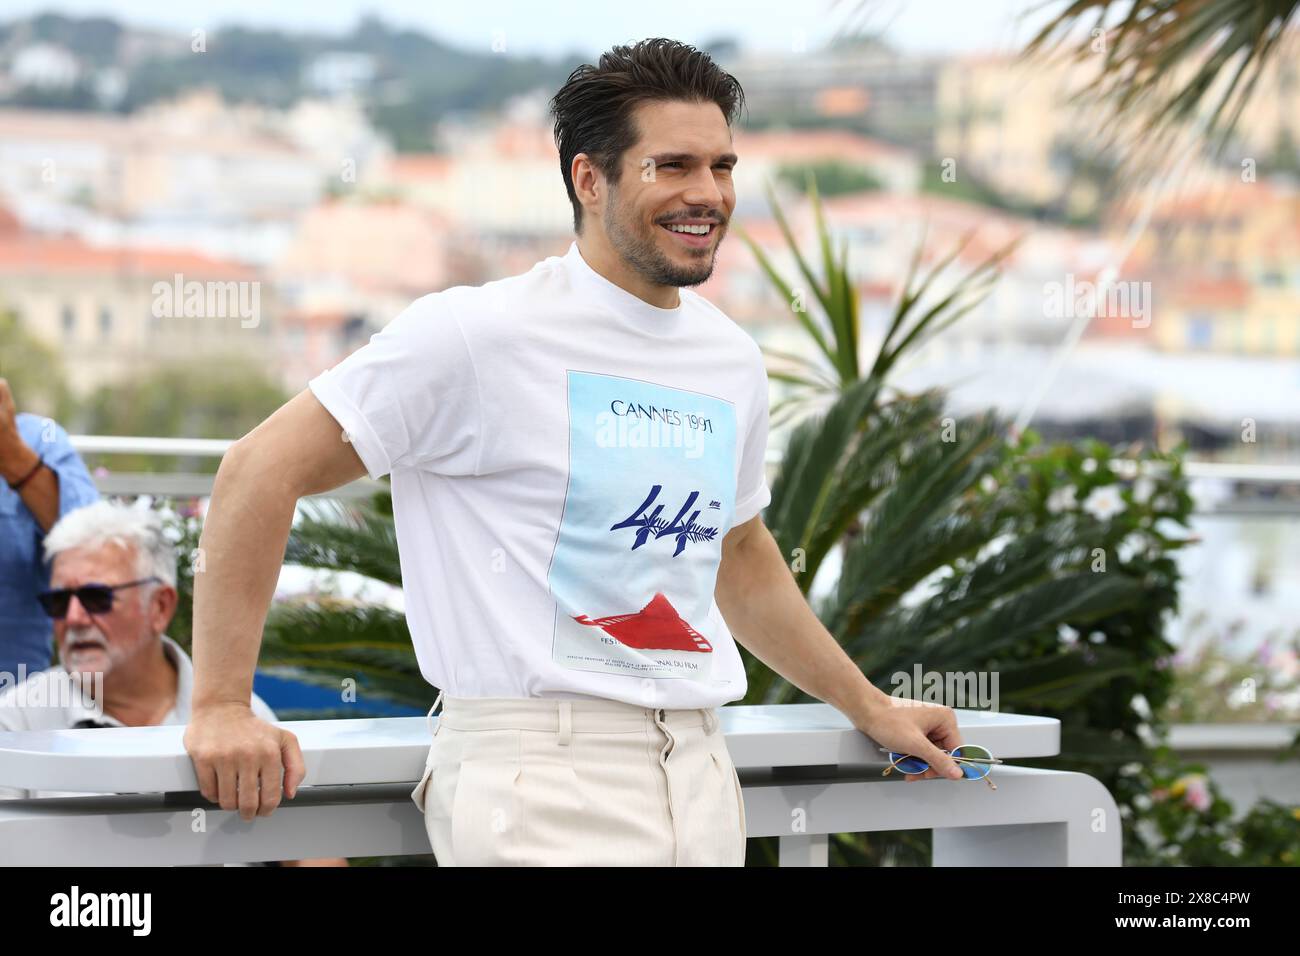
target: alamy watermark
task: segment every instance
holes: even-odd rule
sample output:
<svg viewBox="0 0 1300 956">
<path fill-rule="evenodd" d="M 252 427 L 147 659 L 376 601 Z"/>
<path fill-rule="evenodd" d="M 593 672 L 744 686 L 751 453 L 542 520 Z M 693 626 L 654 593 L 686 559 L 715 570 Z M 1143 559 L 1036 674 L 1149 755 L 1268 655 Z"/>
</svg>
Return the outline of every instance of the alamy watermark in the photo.
<svg viewBox="0 0 1300 956">
<path fill-rule="evenodd" d="M 239 318 L 241 327 L 253 328 L 260 324 L 260 281 L 186 281 L 182 273 L 176 273 L 171 282 L 159 281 L 152 286 L 153 299 L 152 314 L 158 318 Z"/>
<path fill-rule="evenodd" d="M 1118 317 L 1131 317 L 1133 328 L 1148 328 L 1151 323 L 1152 294 L 1150 281 L 1117 281 L 1105 285 L 1100 291 L 1097 284 L 1087 280 L 1077 281 L 1073 274 L 1067 274 L 1064 282 L 1049 282 L 1044 284 L 1044 315 L 1049 318 L 1073 318 L 1081 316 Z"/>
<path fill-rule="evenodd" d="M 99 716 L 103 715 L 102 704 L 104 697 L 104 675 L 103 671 L 89 672 L 64 672 L 60 680 L 29 680 L 26 665 L 19 663 L 16 674 L 0 670 L 0 696 L 12 690 L 14 694 L 6 699 L 7 705 L 19 708 L 55 708 L 59 709 L 80 708 Z"/>
<path fill-rule="evenodd" d="M 894 686 L 890 696 L 928 704 L 937 704 L 954 708 L 977 710 L 997 713 L 999 708 L 999 675 L 998 671 L 954 672 L 923 671 L 918 662 L 911 673 L 900 671 L 891 675 L 890 681 Z"/>
<path fill-rule="evenodd" d="M 706 439 L 714 434 L 713 420 L 706 416 L 674 409 L 663 409 L 617 400 L 612 402 L 610 409 L 597 413 L 595 437 L 597 448 L 683 448 L 685 458 L 698 458 L 703 455 Z"/>
</svg>

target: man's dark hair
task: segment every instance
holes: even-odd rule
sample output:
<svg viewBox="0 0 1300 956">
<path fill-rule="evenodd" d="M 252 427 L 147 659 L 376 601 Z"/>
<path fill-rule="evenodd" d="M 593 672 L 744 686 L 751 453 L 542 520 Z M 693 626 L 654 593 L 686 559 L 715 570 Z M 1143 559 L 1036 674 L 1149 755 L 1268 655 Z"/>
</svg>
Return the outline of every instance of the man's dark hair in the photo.
<svg viewBox="0 0 1300 956">
<path fill-rule="evenodd" d="M 645 102 L 679 100 L 716 103 L 731 127 L 744 104 L 744 94 L 736 78 L 720 69 L 707 54 L 687 44 L 664 38 L 649 38 L 629 46 L 617 45 L 600 57 L 598 66 L 585 64 L 577 68 L 551 100 L 550 108 L 555 117 L 554 131 L 564 183 L 573 208 L 575 231 L 581 233 L 583 208 L 576 195 L 571 174 L 572 159 L 579 153 L 586 153 L 611 185 L 619 184 L 621 156 L 640 138 L 632 118 L 634 108 Z"/>
</svg>

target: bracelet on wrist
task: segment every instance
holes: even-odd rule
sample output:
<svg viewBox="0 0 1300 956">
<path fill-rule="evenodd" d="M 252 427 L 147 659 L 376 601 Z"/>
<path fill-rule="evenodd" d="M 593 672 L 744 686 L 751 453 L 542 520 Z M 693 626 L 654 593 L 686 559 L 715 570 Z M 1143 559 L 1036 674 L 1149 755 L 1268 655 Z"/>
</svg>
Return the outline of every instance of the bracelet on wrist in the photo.
<svg viewBox="0 0 1300 956">
<path fill-rule="evenodd" d="M 16 492 L 38 472 L 44 464 L 43 456 L 38 455 L 36 463 L 32 467 L 25 475 L 16 482 L 9 482 L 9 487 Z"/>
</svg>

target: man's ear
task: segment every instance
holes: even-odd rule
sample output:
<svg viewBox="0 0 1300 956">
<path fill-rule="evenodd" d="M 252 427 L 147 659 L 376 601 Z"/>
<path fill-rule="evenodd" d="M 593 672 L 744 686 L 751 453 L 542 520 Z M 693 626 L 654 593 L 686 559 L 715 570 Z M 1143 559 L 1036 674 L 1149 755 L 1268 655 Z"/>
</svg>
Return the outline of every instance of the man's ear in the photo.
<svg viewBox="0 0 1300 956">
<path fill-rule="evenodd" d="M 178 604 L 178 594 L 177 589 L 169 585 L 157 585 L 150 596 L 149 613 L 151 622 L 154 627 L 156 633 L 165 633 L 176 611 Z"/>
</svg>

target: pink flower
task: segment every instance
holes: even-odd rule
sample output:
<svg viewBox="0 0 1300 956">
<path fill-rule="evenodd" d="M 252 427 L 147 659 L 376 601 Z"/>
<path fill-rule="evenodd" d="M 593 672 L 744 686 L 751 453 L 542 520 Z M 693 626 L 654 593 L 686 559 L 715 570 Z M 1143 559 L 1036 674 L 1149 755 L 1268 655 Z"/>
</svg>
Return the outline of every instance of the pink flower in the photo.
<svg viewBox="0 0 1300 956">
<path fill-rule="evenodd" d="M 1269 665 L 1277 668 L 1283 678 L 1289 681 L 1295 678 L 1300 671 L 1300 660 L 1294 650 L 1286 649 L 1273 656 Z"/>
<path fill-rule="evenodd" d="M 1204 775 L 1195 774 L 1187 778 L 1187 786 L 1185 796 L 1185 802 L 1199 812 L 1207 810 L 1212 802 Z"/>
</svg>

